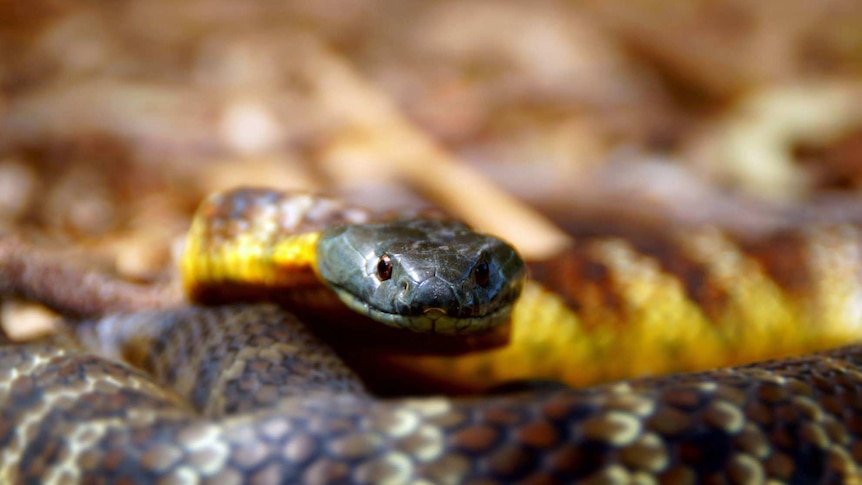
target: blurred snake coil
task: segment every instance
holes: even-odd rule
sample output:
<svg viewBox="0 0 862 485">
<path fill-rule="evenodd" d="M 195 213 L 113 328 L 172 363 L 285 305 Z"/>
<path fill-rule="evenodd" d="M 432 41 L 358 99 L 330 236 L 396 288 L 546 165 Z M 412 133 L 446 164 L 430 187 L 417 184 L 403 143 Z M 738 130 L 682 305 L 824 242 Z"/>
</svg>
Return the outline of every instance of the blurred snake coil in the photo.
<svg viewBox="0 0 862 485">
<path fill-rule="evenodd" d="M 439 256 L 440 249 L 468 234 L 465 226 L 438 218 L 411 224 L 448 230 L 431 244 L 411 239 L 407 245 L 431 255 L 431 266 L 399 267 L 402 248 L 355 249 L 360 275 L 404 285 L 397 272 L 410 273 L 417 283 L 434 280 L 426 299 L 412 303 L 399 296 L 387 296 L 409 319 L 363 305 L 376 294 L 362 286 L 357 297 L 321 284 L 328 274 L 319 258 L 321 240 L 348 238 L 330 231 L 380 224 L 403 241 L 398 217 L 379 215 L 329 199 L 255 188 L 214 195 L 203 203 L 192 226 L 182 264 L 186 291 L 195 304 L 146 312 L 108 315 L 73 327 L 77 339 L 0 345 L 0 483 L 236 484 L 425 483 L 757 484 L 860 483 L 862 472 L 862 346 L 834 347 L 857 340 L 862 312 L 862 236 L 855 226 L 811 227 L 742 243 L 709 228 L 669 234 L 660 244 L 619 238 L 585 239 L 552 262 L 531 266 L 533 280 L 522 283 L 524 268 L 508 246 L 494 240 L 457 264 Z M 548 379 L 579 386 L 628 379 L 581 389 L 556 386 L 462 397 L 381 398 L 369 391 L 342 358 L 352 363 L 374 357 L 378 374 L 390 371 L 409 381 L 448 385 L 454 392 L 482 391 L 518 379 Z M 731 361 L 759 363 L 708 371 Z M 404 340 L 404 352 L 381 350 Z M 687 369 L 702 371 L 638 379 Z M 377 324 L 359 314 L 375 311 Z"/>
</svg>

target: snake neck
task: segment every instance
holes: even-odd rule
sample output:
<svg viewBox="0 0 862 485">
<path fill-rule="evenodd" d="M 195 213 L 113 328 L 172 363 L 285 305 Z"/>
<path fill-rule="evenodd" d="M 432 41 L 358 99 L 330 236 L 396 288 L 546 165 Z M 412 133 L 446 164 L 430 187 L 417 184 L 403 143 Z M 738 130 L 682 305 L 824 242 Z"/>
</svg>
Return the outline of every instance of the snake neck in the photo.
<svg viewBox="0 0 862 485">
<path fill-rule="evenodd" d="M 236 236 L 228 240 L 208 240 L 198 228 L 193 227 L 189 234 L 180 266 L 183 286 L 190 301 L 211 305 L 243 302 L 276 301 L 291 309 L 324 310 L 329 311 L 339 305 L 337 296 L 320 280 L 317 274 L 316 244 L 320 233 L 313 232 L 284 237 L 275 243 L 256 237 L 252 234 Z"/>
</svg>

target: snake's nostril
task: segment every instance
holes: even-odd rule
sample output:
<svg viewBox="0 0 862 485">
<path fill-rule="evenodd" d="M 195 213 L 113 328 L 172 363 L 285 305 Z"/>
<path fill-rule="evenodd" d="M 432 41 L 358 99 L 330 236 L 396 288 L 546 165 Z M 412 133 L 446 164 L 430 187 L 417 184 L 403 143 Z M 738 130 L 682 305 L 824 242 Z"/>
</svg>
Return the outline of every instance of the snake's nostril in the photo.
<svg viewBox="0 0 862 485">
<path fill-rule="evenodd" d="M 399 301 L 406 302 L 410 302 L 411 298 L 410 291 L 411 287 L 410 283 L 406 281 L 401 281 L 403 282 L 399 283 L 400 288 L 397 292 L 397 297 Z"/>
</svg>

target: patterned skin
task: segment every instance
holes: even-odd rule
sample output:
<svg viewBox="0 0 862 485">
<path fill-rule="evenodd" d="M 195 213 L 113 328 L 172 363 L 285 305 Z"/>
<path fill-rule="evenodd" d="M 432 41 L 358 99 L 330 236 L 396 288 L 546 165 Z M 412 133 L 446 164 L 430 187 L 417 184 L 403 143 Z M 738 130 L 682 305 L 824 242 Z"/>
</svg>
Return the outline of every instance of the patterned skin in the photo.
<svg viewBox="0 0 862 485">
<path fill-rule="evenodd" d="M 855 347 L 730 369 L 632 381 L 582 390 L 550 390 L 483 398 L 379 399 L 371 396 L 329 348 L 308 333 L 309 327 L 274 306 L 262 304 L 211 308 L 193 307 L 111 316 L 78 328 L 83 347 L 37 344 L 0 346 L 0 480 L 4 483 L 508 483 L 766 483 L 851 483 L 859 480 L 862 457 L 862 349 Z M 637 297 L 637 291 L 578 291 L 577 265 L 590 263 L 574 250 L 562 268 L 568 272 L 562 298 L 578 298 L 584 322 L 613 294 L 623 301 Z M 690 299 L 674 301 L 666 287 L 611 241 L 607 264 L 619 263 L 619 273 L 629 271 L 665 298 L 665 310 Z M 808 268 L 794 291 L 816 295 L 815 288 L 851 288 L 855 271 L 836 271 L 832 281 Z M 533 317 L 568 322 L 545 294 L 527 292 L 513 315 L 532 307 Z M 825 323 L 849 302 L 851 293 L 831 307 L 820 307 Z M 626 321 L 639 307 L 617 303 L 618 320 Z M 712 308 L 700 301 L 696 309 L 709 317 L 734 306 Z M 749 290 L 779 277 L 748 280 Z M 122 356 L 145 372 L 108 358 Z M 829 237 L 821 235 L 833 249 L 845 247 Z M 690 313 L 673 318 L 691 320 Z"/>
</svg>

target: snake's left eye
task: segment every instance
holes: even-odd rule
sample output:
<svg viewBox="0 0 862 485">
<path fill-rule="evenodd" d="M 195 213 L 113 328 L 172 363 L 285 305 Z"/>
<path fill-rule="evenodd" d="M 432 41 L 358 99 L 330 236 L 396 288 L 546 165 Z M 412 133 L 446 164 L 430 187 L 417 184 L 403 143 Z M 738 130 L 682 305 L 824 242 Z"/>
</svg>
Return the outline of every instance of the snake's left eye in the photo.
<svg viewBox="0 0 862 485">
<path fill-rule="evenodd" d="M 477 284 L 485 288 L 489 283 L 490 279 L 490 269 L 488 263 L 484 261 L 482 261 L 474 267 L 474 279 Z"/>
<path fill-rule="evenodd" d="M 377 265 L 377 274 L 380 281 L 385 281 L 391 279 L 392 268 L 391 257 L 385 254 L 379 258 Z"/>
</svg>

